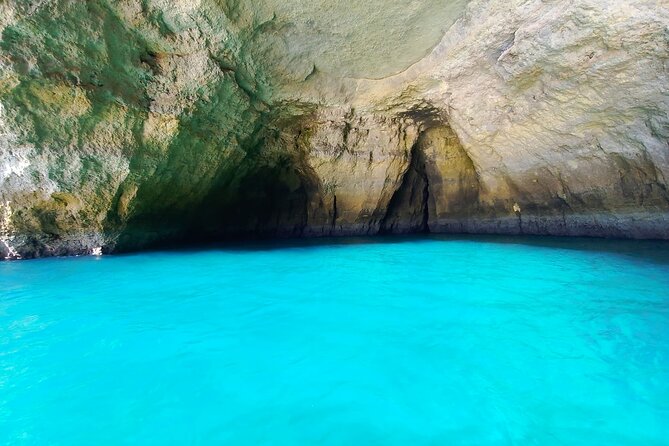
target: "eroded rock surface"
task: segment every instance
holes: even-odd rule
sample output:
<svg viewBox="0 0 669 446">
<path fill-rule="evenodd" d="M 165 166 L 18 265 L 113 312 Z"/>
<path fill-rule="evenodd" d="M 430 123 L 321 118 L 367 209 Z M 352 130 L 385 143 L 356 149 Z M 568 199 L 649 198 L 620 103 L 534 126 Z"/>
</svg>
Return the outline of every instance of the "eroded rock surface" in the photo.
<svg viewBox="0 0 669 446">
<path fill-rule="evenodd" d="M 213 240 L 233 236 L 308 236 L 418 232 L 514 233 L 669 238 L 669 4 L 663 1 L 623 0 L 447 0 L 346 2 L 285 0 L 120 0 L 32 0 L 0 2 L 0 257 L 14 258 L 133 249 L 176 240 Z"/>
</svg>

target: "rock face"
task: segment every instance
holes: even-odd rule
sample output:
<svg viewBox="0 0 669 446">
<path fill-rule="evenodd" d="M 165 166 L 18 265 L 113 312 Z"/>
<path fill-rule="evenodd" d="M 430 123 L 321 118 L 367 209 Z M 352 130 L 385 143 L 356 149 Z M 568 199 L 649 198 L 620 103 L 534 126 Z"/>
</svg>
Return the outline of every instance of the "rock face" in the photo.
<svg viewBox="0 0 669 446">
<path fill-rule="evenodd" d="M 14 258 L 134 249 L 175 240 L 211 240 L 234 236 L 308 236 L 418 232 L 511 233 L 669 238 L 669 3 L 650 0 L 443 0 L 334 2 L 326 0 L 88 0 L 5 0 L 0 6 L 0 257 Z"/>
</svg>

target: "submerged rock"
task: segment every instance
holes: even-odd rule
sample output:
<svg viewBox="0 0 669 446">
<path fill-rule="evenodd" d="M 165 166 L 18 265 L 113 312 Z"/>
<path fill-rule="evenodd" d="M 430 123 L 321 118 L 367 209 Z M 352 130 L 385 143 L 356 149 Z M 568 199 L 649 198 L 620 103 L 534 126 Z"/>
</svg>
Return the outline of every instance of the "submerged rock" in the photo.
<svg viewBox="0 0 669 446">
<path fill-rule="evenodd" d="M 0 202 L 12 207 L 4 223 L 0 257 L 72 254 L 131 249 L 177 240 L 210 240 L 233 236 L 304 236 L 419 232 L 511 233 L 669 238 L 669 6 L 662 2 L 594 0 L 548 2 L 537 0 L 451 0 L 342 2 L 287 0 L 238 1 L 216 0 L 32 1 L 9 0 L 0 4 Z"/>
</svg>

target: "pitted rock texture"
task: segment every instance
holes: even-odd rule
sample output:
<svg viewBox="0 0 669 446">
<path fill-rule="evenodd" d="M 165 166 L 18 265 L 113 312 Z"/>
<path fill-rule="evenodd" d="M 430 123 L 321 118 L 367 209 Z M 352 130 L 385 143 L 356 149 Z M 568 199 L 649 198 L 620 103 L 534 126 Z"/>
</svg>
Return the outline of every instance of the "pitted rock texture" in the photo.
<svg viewBox="0 0 669 446">
<path fill-rule="evenodd" d="M 0 258 L 15 258 L 135 249 L 181 240 L 217 240 L 229 237 L 310 236 L 419 232 L 513 233 L 669 239 L 669 3 L 650 0 L 441 0 L 344 2 L 287 0 L 87 0 L 5 0 L 0 6 Z"/>
</svg>

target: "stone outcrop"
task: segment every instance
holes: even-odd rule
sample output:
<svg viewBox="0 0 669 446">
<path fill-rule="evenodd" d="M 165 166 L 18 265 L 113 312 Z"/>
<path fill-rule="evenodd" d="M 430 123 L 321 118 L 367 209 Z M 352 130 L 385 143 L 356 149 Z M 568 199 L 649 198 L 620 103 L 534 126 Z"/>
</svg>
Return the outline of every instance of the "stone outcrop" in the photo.
<svg viewBox="0 0 669 446">
<path fill-rule="evenodd" d="M 136 249 L 167 242 L 265 236 L 313 236 L 421 232 L 509 233 L 669 238 L 669 3 L 643 0 L 448 0 L 343 2 L 287 0 L 89 0 L 0 1 L 0 257 L 12 258 Z"/>
</svg>

